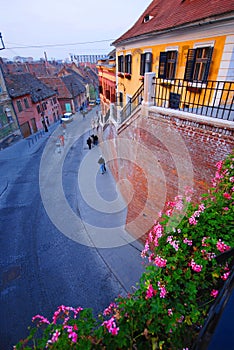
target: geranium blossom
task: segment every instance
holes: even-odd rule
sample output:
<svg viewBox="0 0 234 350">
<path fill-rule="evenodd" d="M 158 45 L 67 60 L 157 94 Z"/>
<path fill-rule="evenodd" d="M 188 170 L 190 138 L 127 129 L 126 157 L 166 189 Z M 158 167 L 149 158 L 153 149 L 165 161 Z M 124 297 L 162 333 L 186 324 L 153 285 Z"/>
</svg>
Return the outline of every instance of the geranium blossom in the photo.
<svg viewBox="0 0 234 350">
<path fill-rule="evenodd" d="M 103 315 L 106 316 L 111 314 L 111 312 L 112 314 L 114 310 L 117 306 L 117 305 L 116 303 L 112 303 L 103 311 Z"/>
<path fill-rule="evenodd" d="M 192 259 L 189 265 L 191 266 L 192 270 L 194 270 L 196 272 L 201 272 L 203 266 L 195 263 L 194 259 Z"/>
<path fill-rule="evenodd" d="M 60 334 L 59 330 L 56 330 L 52 335 L 52 336 L 50 340 L 48 340 L 47 344 L 49 344 L 57 342 L 60 335 Z"/>
<path fill-rule="evenodd" d="M 172 309 L 168 309 L 168 316 L 169 316 L 173 315 Z"/>
<path fill-rule="evenodd" d="M 222 239 L 219 239 L 216 245 L 217 249 L 221 252 L 224 252 L 230 249 L 230 246 L 226 245 L 225 243 L 220 240 Z"/>
<path fill-rule="evenodd" d="M 179 241 L 173 240 L 173 236 L 168 236 L 167 241 L 177 252 L 179 248 Z"/>
<path fill-rule="evenodd" d="M 215 290 L 213 289 L 210 294 L 212 296 L 215 298 L 216 298 L 219 292 L 217 291 L 219 290 Z"/>
<path fill-rule="evenodd" d="M 153 284 L 150 284 L 147 289 L 146 294 L 146 299 L 150 299 L 151 298 L 155 295 L 156 295 L 157 291 L 155 290 L 154 289 L 152 285 Z"/>
<path fill-rule="evenodd" d="M 162 268 L 166 266 L 167 260 L 162 258 L 161 258 L 158 254 L 154 260 L 155 265 L 159 267 L 163 267 Z"/>
<path fill-rule="evenodd" d="M 186 245 L 192 246 L 193 242 L 193 241 L 186 238 L 184 238 L 183 243 L 188 244 Z"/>
<path fill-rule="evenodd" d="M 225 281 L 225 279 L 226 281 L 229 275 L 230 275 L 230 271 L 229 271 L 225 273 L 221 276 L 221 279 Z"/>
<path fill-rule="evenodd" d="M 114 317 L 113 316 L 110 320 L 106 321 L 105 321 L 101 324 L 106 327 L 109 333 L 111 333 L 113 335 L 117 335 L 119 330 L 119 327 L 117 327 L 115 321 Z"/>
<path fill-rule="evenodd" d="M 226 192 L 224 194 L 223 192 L 223 197 L 229 200 L 232 198 L 230 194 Z"/>
<path fill-rule="evenodd" d="M 165 297 L 167 293 L 165 286 L 160 283 L 160 282 L 159 280 L 158 285 L 160 292 L 160 298 L 165 298 Z"/>
<path fill-rule="evenodd" d="M 64 329 L 67 329 L 68 334 L 68 338 L 72 340 L 72 342 L 76 343 L 77 341 L 78 336 L 76 332 L 74 330 L 72 326 L 66 326 L 68 325 L 64 326 Z M 77 330 L 77 327 L 76 328 Z"/>
<path fill-rule="evenodd" d="M 39 324 L 40 323 L 50 324 L 49 320 L 43 316 L 39 315 L 37 315 L 32 318 L 32 322 L 35 322 L 33 321 L 38 320 Z"/>
</svg>

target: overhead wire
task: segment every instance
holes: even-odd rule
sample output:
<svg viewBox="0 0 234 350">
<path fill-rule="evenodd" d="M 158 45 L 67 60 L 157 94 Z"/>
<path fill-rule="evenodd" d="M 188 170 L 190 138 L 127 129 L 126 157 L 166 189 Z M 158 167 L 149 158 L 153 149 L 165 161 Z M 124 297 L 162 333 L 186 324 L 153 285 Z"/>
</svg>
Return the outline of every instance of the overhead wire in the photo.
<svg viewBox="0 0 234 350">
<path fill-rule="evenodd" d="M 35 45 L 25 45 L 21 46 L 5 47 L 5 49 L 14 49 L 37 48 L 53 47 L 70 46 L 81 45 L 97 43 L 113 41 L 115 39 L 106 39 L 102 40 L 91 41 L 83 42 L 71 43 L 53 44 Z"/>
</svg>

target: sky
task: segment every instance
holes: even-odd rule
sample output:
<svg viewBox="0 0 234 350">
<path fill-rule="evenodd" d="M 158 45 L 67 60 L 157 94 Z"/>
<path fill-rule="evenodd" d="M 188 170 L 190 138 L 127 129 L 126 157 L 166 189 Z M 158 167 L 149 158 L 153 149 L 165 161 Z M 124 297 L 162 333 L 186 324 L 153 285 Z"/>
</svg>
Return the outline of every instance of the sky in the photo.
<svg viewBox="0 0 234 350">
<path fill-rule="evenodd" d="M 6 0 L 1 2 L 0 11 L 0 31 L 6 49 L 0 51 L 0 57 L 12 59 L 16 56 L 29 57 L 36 59 L 45 58 L 45 52 L 48 59 L 65 59 L 70 57 L 70 54 L 76 55 L 91 54 L 108 54 L 114 47 L 110 44 L 127 31 L 137 20 L 152 1 L 152 0 L 58 0 L 42 0 L 38 1 L 28 0 Z"/>
</svg>

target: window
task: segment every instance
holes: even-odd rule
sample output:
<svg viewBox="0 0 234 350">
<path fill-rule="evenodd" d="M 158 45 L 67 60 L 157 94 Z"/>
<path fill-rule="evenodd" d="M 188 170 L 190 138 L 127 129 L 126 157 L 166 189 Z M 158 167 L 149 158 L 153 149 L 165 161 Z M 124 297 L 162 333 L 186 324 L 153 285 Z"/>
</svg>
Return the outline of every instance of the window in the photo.
<svg viewBox="0 0 234 350">
<path fill-rule="evenodd" d="M 159 68 L 158 72 L 158 76 L 159 78 L 168 79 L 174 79 L 175 77 L 176 66 L 177 56 L 177 51 L 169 51 L 165 52 L 160 52 Z"/>
<path fill-rule="evenodd" d="M 213 51 L 213 47 L 201 47 L 199 48 L 193 49 L 189 49 L 188 52 L 186 66 L 184 78 L 186 81 L 205 82 L 206 82 L 208 77 L 211 60 Z"/>
<path fill-rule="evenodd" d="M 25 108 L 29 108 L 29 105 L 27 97 L 26 99 L 25 97 L 23 101 L 24 101 Z"/>
<path fill-rule="evenodd" d="M 41 112 L 41 110 L 40 105 L 37 105 L 37 111 L 39 115 Z"/>
<path fill-rule="evenodd" d="M 140 71 L 140 75 L 143 76 L 147 72 L 151 72 L 152 70 L 152 53 L 150 52 L 146 52 L 148 53 L 141 54 Z"/>
<path fill-rule="evenodd" d="M 118 72 L 124 72 L 124 57 L 125 56 L 122 55 L 118 56 Z"/>
<path fill-rule="evenodd" d="M 150 21 L 150 20 L 154 17 L 148 14 L 146 15 L 145 16 L 143 20 L 144 23 L 146 23 Z"/>
<path fill-rule="evenodd" d="M 132 56 L 129 54 L 125 56 L 125 73 L 127 73 L 131 74 L 132 72 L 132 66 L 131 68 L 132 64 Z"/>
<path fill-rule="evenodd" d="M 47 102 L 42 102 L 42 109 L 43 111 L 47 110 Z"/>
<path fill-rule="evenodd" d="M 20 112 L 23 110 L 22 105 L 20 100 L 17 100 L 16 104 L 17 102 L 17 106 L 18 110 Z"/>
<path fill-rule="evenodd" d="M 110 100 L 110 90 L 105 90 L 105 95 L 106 99 Z"/>
</svg>

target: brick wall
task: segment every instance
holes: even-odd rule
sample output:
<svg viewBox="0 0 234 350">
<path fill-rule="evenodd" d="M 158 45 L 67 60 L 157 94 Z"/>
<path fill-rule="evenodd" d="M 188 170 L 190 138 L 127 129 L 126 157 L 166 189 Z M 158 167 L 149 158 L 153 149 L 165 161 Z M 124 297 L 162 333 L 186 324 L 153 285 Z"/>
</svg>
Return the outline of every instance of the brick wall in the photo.
<svg viewBox="0 0 234 350">
<path fill-rule="evenodd" d="M 103 151 L 122 194 L 128 204 L 128 211 L 126 229 L 137 238 L 141 238 L 152 226 L 154 222 L 158 217 L 158 212 L 163 209 L 167 200 L 173 200 L 175 196 L 183 193 L 186 188 L 194 189 L 193 201 L 197 201 L 202 193 L 206 192 L 215 173 L 215 164 L 226 157 L 234 147 L 234 140 L 233 135 L 234 123 L 203 117 L 199 117 L 180 112 L 166 111 L 156 107 L 152 107 L 147 109 L 143 108 L 140 112 L 121 126 L 118 131 L 112 123 L 106 128 L 103 134 Z"/>
</svg>

